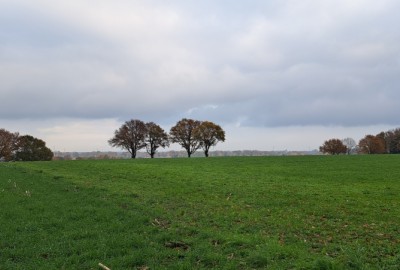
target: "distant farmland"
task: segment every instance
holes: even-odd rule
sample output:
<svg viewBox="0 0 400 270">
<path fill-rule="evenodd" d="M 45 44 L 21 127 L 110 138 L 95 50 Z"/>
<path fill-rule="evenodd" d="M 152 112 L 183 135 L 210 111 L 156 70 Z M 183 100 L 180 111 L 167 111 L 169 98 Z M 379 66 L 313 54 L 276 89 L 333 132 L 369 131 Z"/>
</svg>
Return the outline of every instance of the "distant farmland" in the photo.
<svg viewBox="0 0 400 270">
<path fill-rule="evenodd" d="M 98 262 L 112 269 L 349 269 L 398 269 L 400 262 L 400 155 L 358 155 L 354 156 L 245 157 L 234 157 L 179 159 L 92 160 L 13 163 L 0 163 L 0 269 L 99 269 Z"/>
</svg>

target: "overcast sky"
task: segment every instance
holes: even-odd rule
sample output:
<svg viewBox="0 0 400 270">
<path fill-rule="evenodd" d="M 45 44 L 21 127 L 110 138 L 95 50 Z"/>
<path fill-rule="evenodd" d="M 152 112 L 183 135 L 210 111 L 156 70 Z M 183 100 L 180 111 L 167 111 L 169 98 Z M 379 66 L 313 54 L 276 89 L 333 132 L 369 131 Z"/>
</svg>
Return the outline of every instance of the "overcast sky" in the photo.
<svg viewBox="0 0 400 270">
<path fill-rule="evenodd" d="M 167 130 L 183 117 L 214 121 L 226 130 L 226 142 L 217 146 L 215 150 L 256 149 L 261 150 L 308 150 L 318 148 L 326 139 L 352 137 L 357 141 L 367 134 L 373 134 L 400 126 L 400 27 L 400 0 L 302 0 L 238 1 L 219 0 L 186 1 L 84 0 L 0 0 L 0 127 L 33 135 L 45 140 L 52 150 L 71 151 L 110 150 L 107 141 L 124 121 L 131 119 L 156 122 Z"/>
</svg>

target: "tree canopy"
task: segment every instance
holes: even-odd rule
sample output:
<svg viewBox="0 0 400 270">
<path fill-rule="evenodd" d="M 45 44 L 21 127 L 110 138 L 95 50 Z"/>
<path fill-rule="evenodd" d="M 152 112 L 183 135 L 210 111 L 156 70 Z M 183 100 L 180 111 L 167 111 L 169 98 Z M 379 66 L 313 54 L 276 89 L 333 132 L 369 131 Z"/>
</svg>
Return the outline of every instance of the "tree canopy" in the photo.
<svg viewBox="0 0 400 270">
<path fill-rule="evenodd" d="M 395 154 L 400 153 L 400 128 L 396 128 L 385 132 L 383 131 L 375 135 L 368 134 L 359 140 L 358 144 L 351 138 L 346 138 L 341 141 L 347 149 L 348 154 L 354 153 L 365 154 Z M 330 148 L 340 149 L 340 145 L 338 141 L 335 147 L 332 141 L 338 139 L 331 139 L 333 140 L 326 141 L 323 146 L 320 147 L 320 151 L 324 153 L 336 154 L 337 153 Z"/>
<path fill-rule="evenodd" d="M 225 133 L 223 129 L 218 125 L 212 122 L 208 121 L 203 121 L 199 126 L 194 129 L 194 135 L 195 139 L 199 141 L 200 145 L 203 149 L 206 157 L 210 156 L 209 155 L 209 150 L 211 146 L 215 146 L 219 141 L 225 142 Z"/>
<path fill-rule="evenodd" d="M 347 148 L 340 139 L 332 139 L 325 141 L 323 145 L 320 148 L 320 152 L 334 155 L 343 154 L 347 152 Z"/>
<path fill-rule="evenodd" d="M 195 129 L 199 127 L 201 123 L 200 121 L 191 119 L 183 118 L 182 120 L 178 121 L 176 125 L 171 128 L 170 132 L 170 136 L 171 142 L 180 144 L 187 152 L 188 156 L 189 157 L 198 150 L 201 146 L 201 142 L 195 136 Z"/>
<path fill-rule="evenodd" d="M 400 153 L 400 128 L 395 129 L 391 130 L 390 130 L 384 133 L 384 137 L 386 150 L 387 153 L 391 153 L 396 154 Z"/>
<path fill-rule="evenodd" d="M 0 129 L 0 160 L 9 161 L 45 161 L 52 160 L 53 156 L 53 152 L 48 148 L 46 147 L 46 143 L 42 140 L 29 135 L 20 136 L 19 133 L 12 133 L 4 129 Z"/>
<path fill-rule="evenodd" d="M 367 154 L 381 154 L 385 153 L 385 141 L 383 137 L 381 136 L 367 135 L 359 141 L 359 149 L 360 153 Z"/>
<path fill-rule="evenodd" d="M 167 133 L 158 125 L 153 122 L 148 122 L 150 123 L 146 123 L 146 130 L 147 128 L 145 139 L 145 143 L 147 152 L 153 159 L 156 152 L 159 147 L 165 148 L 165 147 L 169 146 L 169 139 Z"/>
<path fill-rule="evenodd" d="M 147 130 L 145 123 L 143 121 L 135 119 L 129 120 L 131 121 L 126 121 L 119 129 L 115 131 L 114 137 L 109 140 L 108 142 L 111 146 L 115 147 L 119 147 L 125 149 L 131 154 L 131 158 L 136 158 L 136 152 L 146 146 L 145 139 L 146 134 Z"/>
<path fill-rule="evenodd" d="M 16 147 L 18 136 L 20 135 L 17 133 L 12 133 L 4 129 L 0 129 L 0 160 L 11 161 L 14 157 L 15 152 L 17 145 Z"/>
<path fill-rule="evenodd" d="M 35 138 L 29 135 L 20 136 L 17 140 L 17 146 L 15 154 L 15 161 L 48 161 L 52 160 L 53 156 L 53 152 L 48 148 L 43 140 Z"/>
<path fill-rule="evenodd" d="M 131 157 L 135 158 L 138 150 L 145 148 L 150 157 L 153 158 L 160 147 L 164 148 L 169 146 L 172 143 L 178 143 L 186 150 L 188 157 L 195 153 L 199 148 L 203 148 L 206 157 L 208 157 L 209 150 L 211 146 L 215 146 L 220 141 L 225 141 L 225 133 L 222 128 L 218 125 L 209 121 L 202 121 L 184 118 L 179 121 L 170 129 L 169 136 L 160 126 L 153 122 L 144 123 L 143 121 L 136 119 L 125 122 L 119 129 L 115 131 L 114 136 L 107 142 L 114 147 L 119 147 L 124 149 L 131 153 Z"/>
</svg>

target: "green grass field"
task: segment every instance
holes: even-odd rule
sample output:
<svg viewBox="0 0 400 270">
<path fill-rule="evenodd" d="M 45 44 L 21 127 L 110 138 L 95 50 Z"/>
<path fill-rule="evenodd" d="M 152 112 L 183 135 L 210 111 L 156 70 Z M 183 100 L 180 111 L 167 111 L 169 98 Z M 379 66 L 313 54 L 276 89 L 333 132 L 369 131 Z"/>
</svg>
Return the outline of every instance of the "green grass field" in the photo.
<svg viewBox="0 0 400 270">
<path fill-rule="evenodd" d="M 364 156 L 246 157 L 224 158 L 160 159 L 0 163 L 0 269 L 98 269 L 99 261 L 112 269 L 362 269 L 400 269 L 400 155 L 371 155 Z"/>
</svg>

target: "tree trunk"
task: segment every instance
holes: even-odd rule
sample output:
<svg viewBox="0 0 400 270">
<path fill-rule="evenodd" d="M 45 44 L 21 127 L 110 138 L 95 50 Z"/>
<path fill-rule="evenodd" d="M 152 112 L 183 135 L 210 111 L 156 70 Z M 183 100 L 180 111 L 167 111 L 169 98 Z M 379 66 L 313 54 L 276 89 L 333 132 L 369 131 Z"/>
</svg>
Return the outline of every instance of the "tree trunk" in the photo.
<svg viewBox="0 0 400 270">
<path fill-rule="evenodd" d="M 205 150 L 204 149 L 205 157 L 209 157 L 208 150 L 209 149 Z"/>
<path fill-rule="evenodd" d="M 155 153 L 152 153 L 150 154 L 151 158 L 154 158 Z"/>
</svg>

